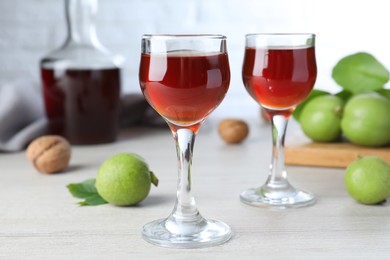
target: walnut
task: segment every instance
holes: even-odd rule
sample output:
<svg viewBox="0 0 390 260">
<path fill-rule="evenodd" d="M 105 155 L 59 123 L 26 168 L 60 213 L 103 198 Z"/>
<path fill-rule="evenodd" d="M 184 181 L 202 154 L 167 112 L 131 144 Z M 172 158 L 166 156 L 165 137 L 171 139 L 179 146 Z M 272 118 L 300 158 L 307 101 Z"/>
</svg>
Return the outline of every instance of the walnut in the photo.
<svg viewBox="0 0 390 260">
<path fill-rule="evenodd" d="M 64 138 L 60 136 L 54 135 L 47 135 L 38 138 L 32 141 L 27 148 L 26 153 L 27 157 L 32 163 L 37 170 L 44 173 L 55 173 L 61 171 L 67 167 L 69 163 L 71 155 L 71 147 L 68 141 Z"/>
<path fill-rule="evenodd" d="M 240 143 L 248 136 L 249 130 L 247 123 L 242 120 L 236 119 L 224 119 L 219 123 L 218 127 L 218 131 L 223 140 L 228 143 L 232 144 L 236 144 Z"/>
</svg>

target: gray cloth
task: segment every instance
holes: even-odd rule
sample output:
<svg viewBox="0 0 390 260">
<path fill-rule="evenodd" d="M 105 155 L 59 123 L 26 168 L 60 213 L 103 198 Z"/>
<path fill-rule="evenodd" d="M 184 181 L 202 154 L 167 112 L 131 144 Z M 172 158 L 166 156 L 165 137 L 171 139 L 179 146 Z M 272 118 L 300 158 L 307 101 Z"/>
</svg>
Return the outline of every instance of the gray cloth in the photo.
<svg viewBox="0 0 390 260">
<path fill-rule="evenodd" d="M 44 115 L 43 100 L 40 87 L 40 85 L 25 81 L 18 81 L 1 85 L 0 86 L 0 152 L 14 152 L 22 150 L 34 139 L 39 136 L 43 135 L 47 133 L 47 121 Z"/>
</svg>

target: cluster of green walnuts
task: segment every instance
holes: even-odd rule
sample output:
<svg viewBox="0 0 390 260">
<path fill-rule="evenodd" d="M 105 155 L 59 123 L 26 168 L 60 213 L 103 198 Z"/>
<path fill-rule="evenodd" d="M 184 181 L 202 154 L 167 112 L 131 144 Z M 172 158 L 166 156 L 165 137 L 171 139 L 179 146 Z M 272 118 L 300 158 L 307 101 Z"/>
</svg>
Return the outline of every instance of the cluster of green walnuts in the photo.
<svg viewBox="0 0 390 260">
<path fill-rule="evenodd" d="M 313 140 L 319 142 L 335 142 L 345 140 L 357 145 L 375 147 L 386 146 L 390 145 L 390 98 L 373 91 L 354 95 L 346 100 L 336 95 L 326 94 L 315 97 L 309 100 L 302 109 L 299 118 L 300 125 L 304 133 Z"/>
</svg>

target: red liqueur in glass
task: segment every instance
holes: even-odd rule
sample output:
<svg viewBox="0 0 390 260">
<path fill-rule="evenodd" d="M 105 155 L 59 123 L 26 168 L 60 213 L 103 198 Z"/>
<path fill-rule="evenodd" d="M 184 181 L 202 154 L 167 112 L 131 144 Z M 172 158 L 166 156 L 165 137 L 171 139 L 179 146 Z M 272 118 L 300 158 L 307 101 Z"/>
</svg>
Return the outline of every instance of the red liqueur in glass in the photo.
<svg viewBox="0 0 390 260">
<path fill-rule="evenodd" d="M 43 68 L 41 72 L 43 87 L 43 93 L 50 133 L 61 135 L 68 139 L 72 144 L 88 144 L 112 142 L 116 139 L 118 127 L 120 89 L 120 71 L 118 68 L 98 69 L 76 69 L 56 70 L 48 68 Z"/>
<path fill-rule="evenodd" d="M 246 48 L 245 53 L 243 69 L 242 73 L 244 85 L 251 96 L 264 107 L 273 110 L 291 110 L 305 99 L 313 88 L 316 79 L 317 71 L 315 59 L 315 51 L 313 46 L 306 48 L 284 49 L 264 49 Z"/>
<path fill-rule="evenodd" d="M 141 89 L 145 97 L 148 101 L 163 117 L 177 125 L 182 126 L 189 126 L 199 123 L 221 103 L 228 89 L 230 78 L 230 73 L 228 59 L 227 53 L 202 55 L 197 53 L 189 52 L 173 52 L 166 55 L 154 54 L 142 54 L 140 68 L 140 81 Z"/>
</svg>

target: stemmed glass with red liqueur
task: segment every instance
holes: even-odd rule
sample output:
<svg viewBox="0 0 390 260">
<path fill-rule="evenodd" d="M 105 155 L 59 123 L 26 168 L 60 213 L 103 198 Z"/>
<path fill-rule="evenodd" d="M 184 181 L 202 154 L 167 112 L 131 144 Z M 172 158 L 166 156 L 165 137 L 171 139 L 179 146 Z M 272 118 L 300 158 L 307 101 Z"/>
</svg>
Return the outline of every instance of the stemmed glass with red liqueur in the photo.
<svg viewBox="0 0 390 260">
<path fill-rule="evenodd" d="M 230 81 L 230 73 L 228 57 L 226 47 L 226 37 L 221 35 L 144 35 L 142 39 L 142 50 L 139 77 L 142 93 L 151 106 L 165 119 L 172 132 L 176 145 L 179 171 L 176 202 L 172 212 L 167 218 L 154 221 L 147 224 L 143 227 L 142 235 L 145 240 L 156 245 L 175 248 L 191 248 L 211 246 L 223 243 L 231 238 L 231 228 L 221 221 L 205 219 L 200 215 L 191 192 L 191 169 L 194 141 L 200 127 L 208 115 L 222 102 L 228 89 Z"/>
<path fill-rule="evenodd" d="M 315 34 L 248 34 L 246 38 L 246 45 L 242 73 L 243 82 L 250 96 L 262 107 L 272 124 L 272 138 L 273 142 L 272 159 L 268 178 L 263 186 L 246 190 L 241 193 L 240 198 L 242 202 L 255 206 L 267 206 L 283 208 L 307 206 L 315 202 L 315 197 L 309 192 L 295 188 L 288 182 L 284 159 L 284 143 L 286 130 L 289 119 L 296 106 L 302 102 L 309 94 L 313 87 L 316 80 L 317 72 L 315 52 Z"/>
</svg>

